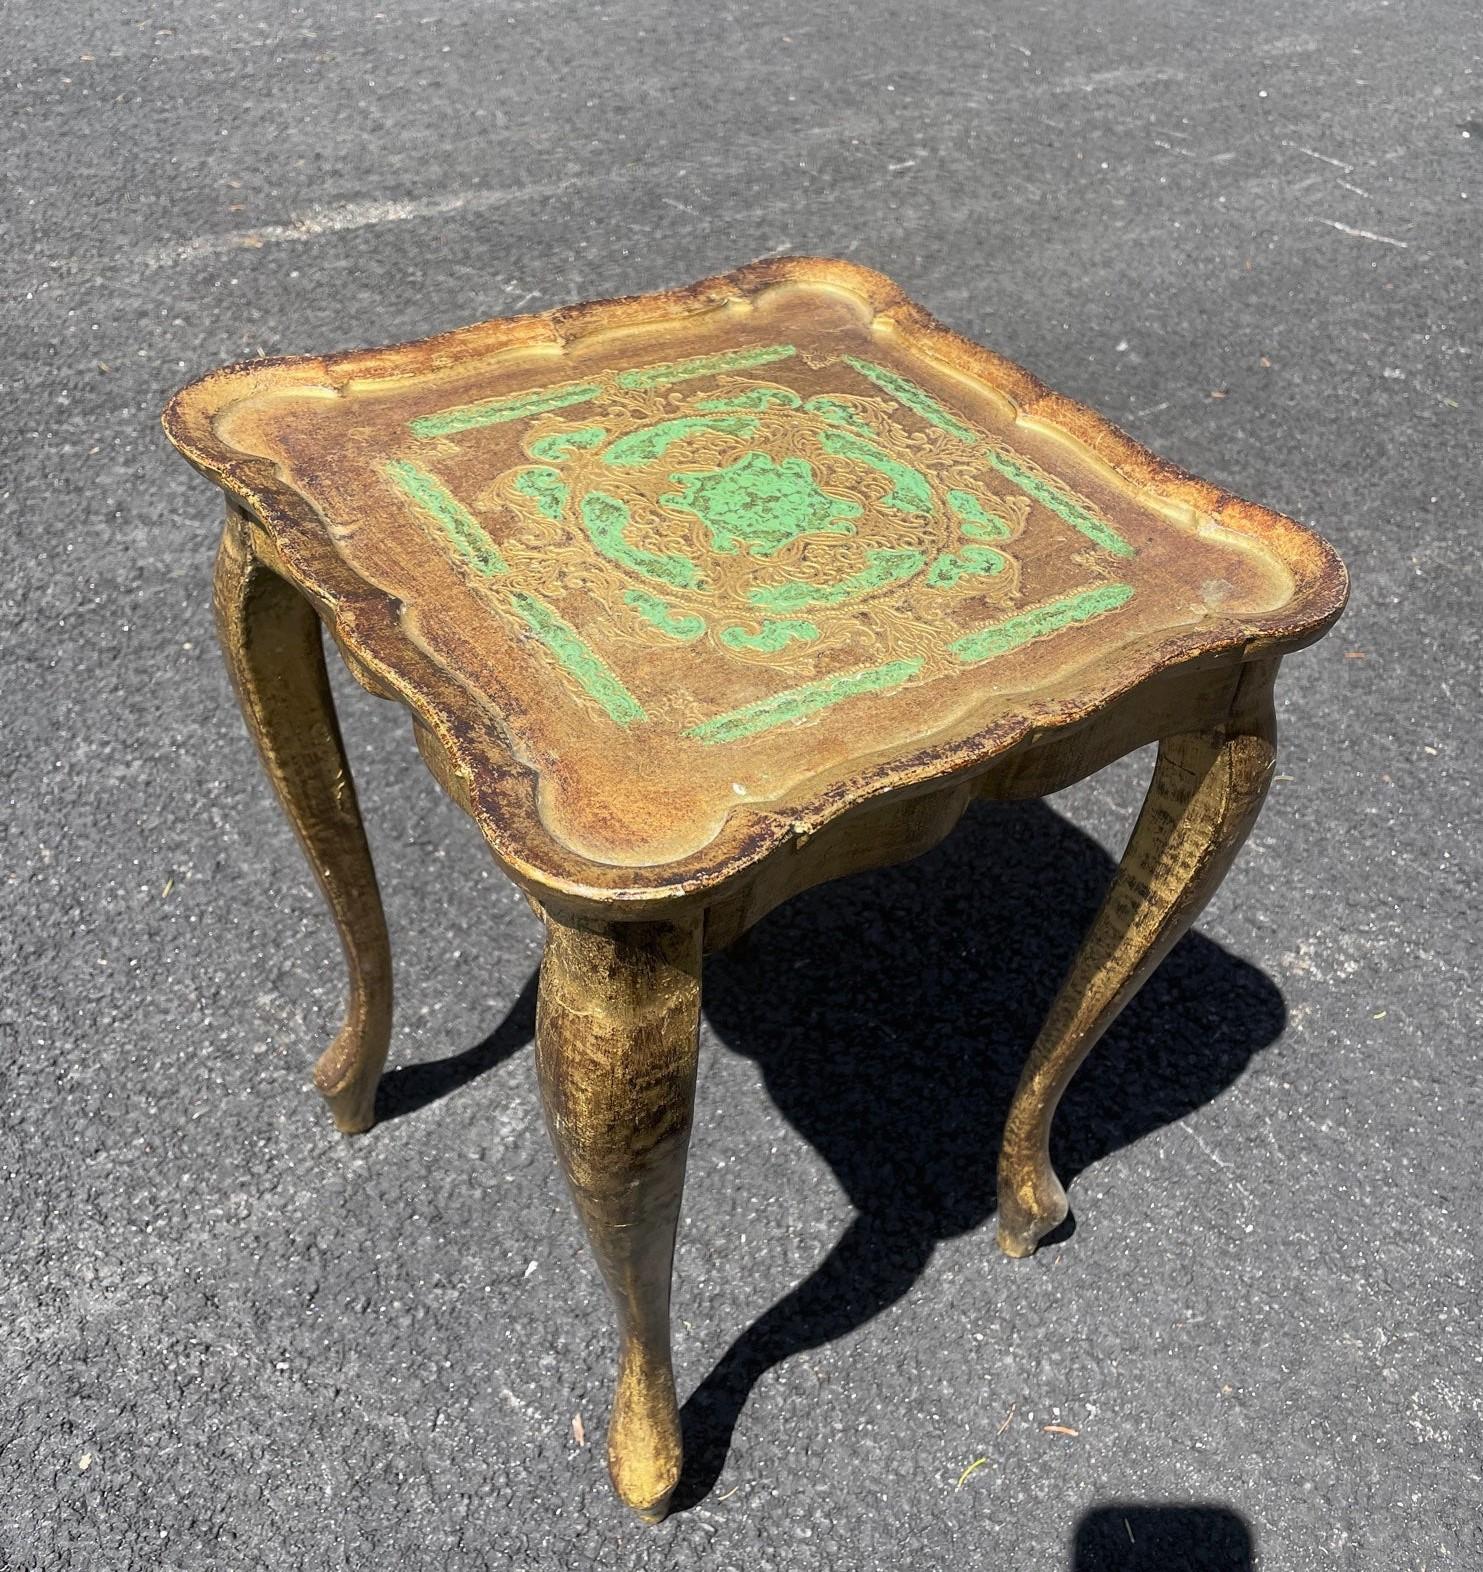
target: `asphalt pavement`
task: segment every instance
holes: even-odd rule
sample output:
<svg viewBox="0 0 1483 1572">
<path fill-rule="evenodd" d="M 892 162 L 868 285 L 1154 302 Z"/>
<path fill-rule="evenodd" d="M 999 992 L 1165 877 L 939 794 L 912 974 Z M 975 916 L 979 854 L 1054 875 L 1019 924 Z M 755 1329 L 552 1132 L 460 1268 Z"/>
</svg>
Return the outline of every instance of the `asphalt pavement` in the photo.
<svg viewBox="0 0 1483 1572">
<path fill-rule="evenodd" d="M 1068 0 L 1060 5 L 425 1 L 369 7 L 77 2 L 0 13 L 0 717 L 0 1566 L 9 1571 L 600 1568 L 1438 1572 L 1483 1567 L 1483 1075 L 1479 1049 L 1480 696 L 1483 90 L 1476 0 Z M 308 1080 L 339 1013 L 344 975 L 333 931 L 235 712 L 209 620 L 219 498 L 165 446 L 157 413 L 179 383 L 224 360 L 406 339 L 487 316 L 666 286 L 782 251 L 847 256 L 886 271 L 951 326 L 1012 356 L 1182 466 L 1320 528 L 1350 564 L 1354 597 L 1336 633 L 1283 668 L 1279 775 L 1258 828 L 1215 902 L 1087 1064 L 1056 1130 L 1074 1223 L 1030 1261 L 1003 1259 L 992 1238 L 995 1143 L 1016 1069 L 1135 815 L 1150 761 L 1137 756 L 1045 804 L 979 809 L 929 857 L 804 895 L 763 922 L 750 952 L 708 962 L 701 1084 L 678 1262 L 675 1347 L 691 1458 L 676 1514 L 647 1529 L 612 1500 L 601 1453 L 613 1358 L 608 1310 L 547 1149 L 530 1066 L 536 922 L 417 756 L 404 715 L 341 681 L 342 712 L 392 925 L 400 1000 L 382 1124 L 364 1139 L 335 1136 Z"/>
</svg>

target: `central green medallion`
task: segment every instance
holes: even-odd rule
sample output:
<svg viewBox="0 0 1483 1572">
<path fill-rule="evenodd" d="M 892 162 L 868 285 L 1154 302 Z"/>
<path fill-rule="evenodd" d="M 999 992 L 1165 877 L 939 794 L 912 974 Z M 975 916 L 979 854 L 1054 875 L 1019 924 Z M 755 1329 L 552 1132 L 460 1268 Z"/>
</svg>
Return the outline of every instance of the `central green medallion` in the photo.
<svg viewBox="0 0 1483 1572">
<path fill-rule="evenodd" d="M 733 555 L 740 549 L 757 556 L 770 556 L 802 535 L 821 533 L 852 535 L 856 529 L 850 521 L 863 511 L 857 502 L 829 495 L 817 485 L 810 462 L 798 457 L 785 457 L 780 463 L 764 452 L 750 451 L 726 465 L 701 471 L 671 473 L 670 479 L 681 489 L 658 498 L 662 505 L 685 509 L 699 517 L 710 532 L 712 550 Z"/>
<path fill-rule="evenodd" d="M 798 386 L 740 374 L 801 358 L 793 346 L 775 345 L 648 366 L 417 416 L 411 434 L 439 448 L 390 460 L 385 473 L 463 566 L 582 693 L 621 728 L 652 723 L 663 716 L 707 746 L 803 720 L 848 699 L 935 680 L 1118 611 L 1134 590 L 1085 562 L 1085 547 L 1124 559 L 1137 551 L 1096 508 L 1025 455 L 980 432 L 894 369 L 853 357 L 803 359 Z M 520 444 L 529 461 L 480 478 L 466 499 L 443 476 L 450 437 L 512 420 L 532 421 Z M 1075 533 L 1055 542 L 1071 560 L 1064 584 L 1026 601 L 1016 543 L 1038 506 Z M 819 390 L 826 367 L 845 368 Z M 1031 553 L 1040 578 L 1048 552 Z"/>
</svg>

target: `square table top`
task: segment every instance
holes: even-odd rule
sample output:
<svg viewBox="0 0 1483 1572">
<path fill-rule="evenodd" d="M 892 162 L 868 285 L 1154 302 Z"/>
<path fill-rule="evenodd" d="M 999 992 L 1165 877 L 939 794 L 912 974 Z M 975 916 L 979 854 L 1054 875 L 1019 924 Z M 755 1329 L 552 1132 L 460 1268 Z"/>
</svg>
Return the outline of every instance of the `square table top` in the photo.
<svg viewBox="0 0 1483 1572">
<path fill-rule="evenodd" d="M 1335 554 L 1306 528 L 1173 469 L 1086 408 L 1049 391 L 1019 367 L 945 330 L 881 275 L 844 262 L 785 257 L 673 291 L 488 322 L 416 343 L 342 354 L 249 362 L 210 374 L 178 393 L 165 416 L 170 439 L 259 523 L 275 565 L 311 596 L 351 657 L 409 705 L 446 750 L 494 850 L 517 874 L 611 891 L 713 881 L 863 799 L 975 767 L 1034 733 L 1074 724 L 1132 686 L 1176 665 L 1284 652 L 1318 637 L 1343 609 L 1345 574 Z"/>
</svg>

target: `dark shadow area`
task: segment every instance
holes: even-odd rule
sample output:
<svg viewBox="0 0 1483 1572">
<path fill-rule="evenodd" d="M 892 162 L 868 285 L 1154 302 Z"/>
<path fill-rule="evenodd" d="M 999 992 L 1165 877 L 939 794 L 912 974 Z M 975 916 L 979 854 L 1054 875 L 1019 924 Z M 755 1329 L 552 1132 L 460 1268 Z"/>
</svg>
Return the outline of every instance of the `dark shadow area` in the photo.
<svg viewBox="0 0 1483 1572">
<path fill-rule="evenodd" d="M 686 1466 L 674 1506 L 680 1510 L 706 1496 L 721 1471 L 734 1426 L 756 1382 L 777 1363 L 853 1331 L 902 1298 L 926 1266 L 938 1242 L 980 1228 L 994 1212 L 997 1147 L 1010 1096 L 1033 1038 L 1116 867 L 1097 844 L 1046 804 L 977 804 L 948 841 L 914 862 L 822 886 L 784 905 L 754 928 L 751 946 L 707 962 L 704 1009 L 725 1046 L 756 1060 L 778 1109 L 829 1163 L 858 1214 L 816 1269 L 739 1337 L 684 1405 Z M 1263 973 L 1195 933 L 1180 943 L 1112 1028 L 1064 1099 L 1052 1147 L 1059 1174 L 1068 1185 L 1091 1163 L 1200 1107 L 1221 1093 L 1285 1026 L 1282 995 Z"/>
<path fill-rule="evenodd" d="M 761 921 L 743 944 L 707 960 L 704 1012 L 723 1045 L 756 1061 L 777 1108 L 829 1164 L 858 1214 L 813 1272 L 740 1335 L 683 1406 L 686 1467 L 672 1507 L 680 1511 L 708 1495 L 724 1464 L 734 1427 L 756 1382 L 777 1364 L 861 1327 L 908 1293 L 940 1242 L 982 1227 L 994 1213 L 997 1148 L 1007 1107 L 1026 1053 L 1114 872 L 1115 863 L 1095 842 L 1042 802 L 975 805 L 949 840 L 914 862 L 826 884 L 793 899 Z M 1090 1164 L 1219 1096 L 1286 1024 L 1283 997 L 1262 972 L 1196 933 L 1180 942 L 1108 1033 L 1063 1100 L 1052 1148 L 1057 1170 L 1067 1186 Z M 505 1019 L 484 1041 L 454 1056 L 388 1072 L 377 1094 L 378 1119 L 399 1118 L 461 1087 L 532 1041 L 538 974 L 532 973 Z M 1075 1231 L 1072 1217 L 1041 1248 Z"/>
<path fill-rule="evenodd" d="M 505 1060 L 533 1040 L 539 972 L 533 971 L 504 1019 L 485 1039 L 464 1051 L 430 1062 L 399 1067 L 384 1074 L 376 1090 L 376 1119 L 378 1123 L 410 1114 L 457 1090 Z"/>
<path fill-rule="evenodd" d="M 1255 1564 L 1253 1538 L 1246 1520 L 1229 1508 L 1214 1505 L 1111 1503 L 1087 1511 L 1076 1527 L 1070 1572 L 1253 1572 Z"/>
</svg>

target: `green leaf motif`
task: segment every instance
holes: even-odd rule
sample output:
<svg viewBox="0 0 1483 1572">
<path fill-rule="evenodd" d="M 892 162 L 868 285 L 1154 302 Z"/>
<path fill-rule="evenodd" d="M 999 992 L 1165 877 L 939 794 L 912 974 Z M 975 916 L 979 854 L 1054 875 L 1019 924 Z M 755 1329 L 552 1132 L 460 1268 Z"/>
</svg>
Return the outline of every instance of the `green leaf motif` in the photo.
<svg viewBox="0 0 1483 1572">
<path fill-rule="evenodd" d="M 535 466 L 519 471 L 513 483 L 514 490 L 533 501 L 544 516 L 554 521 L 560 521 L 568 498 L 568 490 L 558 470 L 544 466 Z"/>
<path fill-rule="evenodd" d="M 729 626 L 722 630 L 719 636 L 721 643 L 729 648 L 770 654 L 779 652 L 794 640 L 806 643 L 820 638 L 819 628 L 808 620 L 779 620 L 763 618 L 758 632 L 750 633 L 741 626 Z"/>
<path fill-rule="evenodd" d="M 614 564 L 678 589 L 698 589 L 703 583 L 699 567 L 691 558 L 678 553 L 656 553 L 634 546 L 626 539 L 625 532 L 631 521 L 630 509 L 622 500 L 595 489 L 585 494 L 579 505 L 584 526 L 595 548 Z"/>
<path fill-rule="evenodd" d="M 678 382 L 706 376 L 746 370 L 792 357 L 796 352 L 793 345 L 779 344 L 724 352 L 627 370 L 618 374 L 616 381 L 620 387 L 633 390 L 644 390 L 673 385 Z"/>
<path fill-rule="evenodd" d="M 943 553 L 928 568 L 925 583 L 934 588 L 950 587 L 957 584 L 965 575 L 993 575 L 1003 571 L 1006 565 L 1005 556 L 991 548 L 977 545 L 964 545 L 958 551 Z"/>
<path fill-rule="evenodd" d="M 918 674 L 923 664 L 919 658 L 909 658 L 858 671 L 834 675 L 774 695 L 711 718 L 691 728 L 688 734 L 705 744 L 727 743 L 808 717 L 856 696 L 882 693 L 902 685 Z"/>
<path fill-rule="evenodd" d="M 461 558 L 476 571 L 487 578 L 508 572 L 508 565 L 499 548 L 467 508 L 430 473 L 408 459 L 395 459 L 384 465 L 384 472 L 409 500 L 436 524 Z"/>
<path fill-rule="evenodd" d="M 1024 492 L 1050 510 L 1104 550 L 1121 557 L 1135 557 L 1137 552 L 1110 523 L 1096 515 L 1065 491 L 1056 481 L 1007 450 L 990 447 L 984 451 L 989 463 Z"/>
<path fill-rule="evenodd" d="M 826 395 L 818 395 L 809 399 L 804 406 L 806 411 L 818 415 L 832 424 L 848 428 L 863 436 L 874 438 L 877 434 L 862 413 L 846 401 Z"/>
<path fill-rule="evenodd" d="M 959 519 L 962 533 L 971 538 L 989 540 L 1011 538 L 1012 527 L 1003 517 L 986 509 L 980 499 L 970 492 L 962 490 L 951 490 L 948 494 L 949 504 Z"/>
<path fill-rule="evenodd" d="M 631 432 L 615 440 L 602 456 L 602 462 L 613 467 L 635 467 L 654 462 L 676 443 L 700 434 L 714 433 L 743 438 L 753 436 L 758 422 L 751 416 L 726 416 L 684 417 L 658 422 Z"/>
<path fill-rule="evenodd" d="M 707 624 L 703 618 L 676 610 L 660 597 L 640 589 L 625 591 L 624 600 L 641 618 L 659 631 L 682 642 L 691 642 L 705 634 Z"/>
<path fill-rule="evenodd" d="M 1004 655 L 1029 642 L 1095 619 L 1124 605 L 1134 594 L 1133 586 L 1123 583 L 1107 583 L 1037 606 L 958 639 L 949 646 L 951 653 L 964 663 L 973 663 Z"/>
<path fill-rule="evenodd" d="M 589 426 L 567 431 L 550 433 L 527 443 L 527 450 L 533 457 L 554 462 L 561 462 L 574 452 L 589 449 L 602 442 L 607 434 L 604 428 L 597 426 Z"/>
<path fill-rule="evenodd" d="M 933 511 L 932 493 L 925 477 L 914 467 L 891 457 L 875 444 L 843 431 L 832 431 L 821 434 L 819 441 L 824 450 L 832 455 L 852 459 L 874 469 L 892 482 L 892 490 L 882 499 L 883 505 L 898 511 L 920 516 L 930 516 Z"/>
<path fill-rule="evenodd" d="M 797 393 L 782 387 L 759 386 L 732 394 L 698 401 L 694 407 L 704 411 L 722 411 L 738 409 L 765 410 L 775 406 L 797 409 L 802 401 Z"/>
<path fill-rule="evenodd" d="M 752 604 L 771 611 L 793 612 L 816 606 L 837 606 L 913 576 L 926 565 L 926 556 L 920 549 L 874 549 L 867 554 L 868 566 L 859 573 L 824 584 L 797 581 L 760 587 L 751 591 L 748 598 Z"/>
<path fill-rule="evenodd" d="M 603 390 L 598 383 L 568 384 L 482 400 L 470 405 L 459 406 L 410 420 L 409 429 L 418 438 L 443 437 L 493 424 L 530 417 L 594 398 Z"/>
<path fill-rule="evenodd" d="M 852 356 L 845 356 L 843 361 L 933 425 L 949 433 L 964 443 L 972 444 L 976 439 L 972 429 L 945 409 L 940 402 L 910 379 L 887 367 Z"/>
<path fill-rule="evenodd" d="M 643 707 L 612 670 L 566 621 L 539 597 L 523 591 L 511 591 L 510 604 L 538 640 L 577 683 L 618 725 L 625 726 L 648 719 Z"/>
</svg>

